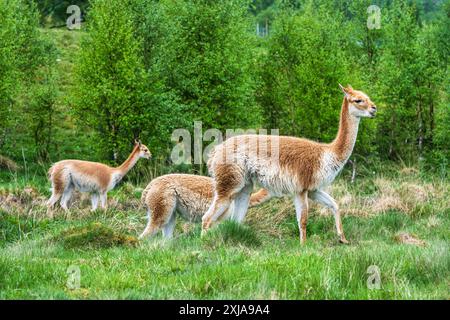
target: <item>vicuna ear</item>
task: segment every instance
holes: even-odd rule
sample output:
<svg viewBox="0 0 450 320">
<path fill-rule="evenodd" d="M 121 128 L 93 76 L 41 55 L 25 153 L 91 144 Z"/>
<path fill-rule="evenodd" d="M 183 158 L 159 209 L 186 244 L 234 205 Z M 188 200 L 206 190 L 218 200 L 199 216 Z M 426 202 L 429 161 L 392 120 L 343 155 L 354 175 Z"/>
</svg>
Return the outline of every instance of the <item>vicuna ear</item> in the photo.
<svg viewBox="0 0 450 320">
<path fill-rule="evenodd" d="M 141 146 L 141 144 L 142 144 L 140 140 L 136 139 L 135 139 L 134 143 L 135 141 L 135 145 Z"/>
<path fill-rule="evenodd" d="M 347 88 L 346 88 L 340 84 L 339 83 L 339 87 L 346 96 L 348 92 L 347 93 Z"/>
</svg>

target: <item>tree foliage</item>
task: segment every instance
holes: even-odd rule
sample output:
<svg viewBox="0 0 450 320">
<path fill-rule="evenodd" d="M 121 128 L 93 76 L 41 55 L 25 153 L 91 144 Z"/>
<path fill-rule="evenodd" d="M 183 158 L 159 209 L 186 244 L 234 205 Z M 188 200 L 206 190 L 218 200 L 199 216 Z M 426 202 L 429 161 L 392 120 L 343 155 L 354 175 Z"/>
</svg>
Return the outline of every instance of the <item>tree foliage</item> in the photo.
<svg viewBox="0 0 450 320">
<path fill-rule="evenodd" d="M 32 102 L 35 108 L 31 112 L 28 106 L 35 84 L 41 81 L 42 71 L 51 66 L 55 51 L 51 42 L 42 35 L 38 29 L 39 17 L 36 7 L 33 2 L 22 0 L 0 0 L 0 116 L 0 153 L 13 151 L 17 142 L 26 144 L 28 137 L 32 136 L 30 126 L 34 126 L 33 118 L 29 118 L 30 114 L 39 113 L 48 107 L 36 101 Z"/>
<path fill-rule="evenodd" d="M 94 129 L 97 135 L 98 144 L 103 156 L 112 160 L 117 160 L 121 150 L 128 153 L 129 144 L 137 137 L 145 124 L 145 114 L 147 78 L 140 52 L 141 48 L 140 41 L 135 36 L 132 12 L 130 8 L 130 1 L 111 1 L 97 0 L 92 2 L 92 6 L 89 16 L 89 33 L 83 40 L 76 70 L 78 84 L 75 98 L 74 110 L 81 121 Z"/>
<path fill-rule="evenodd" d="M 398 0 L 356 1 L 296 0 L 212 1 L 208 0 L 110 1 L 103 0 L 75 1 L 83 10 L 84 23 L 81 31 L 72 31 L 82 38 L 80 50 L 74 52 L 75 78 L 69 89 L 60 83 L 58 75 L 66 70 L 52 62 L 56 60 L 54 45 L 39 26 L 67 19 L 64 2 L 42 1 L 37 6 L 27 0 L 0 0 L 0 152 L 17 160 L 24 153 L 46 161 L 65 156 L 65 150 L 71 149 L 70 155 L 86 159 L 84 144 L 89 145 L 90 159 L 121 161 L 128 154 L 132 141 L 138 137 L 150 145 L 154 154 L 167 160 L 172 147 L 171 134 L 176 128 L 185 128 L 192 132 L 194 121 L 203 121 L 203 129 L 276 128 L 282 133 L 328 142 L 336 135 L 342 96 L 337 84 L 349 84 L 366 92 L 379 107 L 378 118 L 362 122 L 353 158 L 399 161 L 448 173 L 450 117 L 448 101 L 450 28 L 449 19 L 450 5 L 448 1 Z M 367 24 L 371 4 L 380 7 L 381 28 L 369 28 Z M 257 22 L 269 27 L 268 33 L 255 32 Z M 64 136 L 58 126 L 71 133 Z M 61 147 L 55 152 L 55 138 Z"/>
<path fill-rule="evenodd" d="M 340 14 L 326 15 L 324 6 L 315 7 L 311 1 L 301 10 L 294 10 L 290 7 L 284 8 L 279 12 L 274 23 L 272 34 L 268 41 L 267 50 L 263 55 L 261 70 L 262 86 L 260 90 L 260 102 L 264 111 L 266 122 L 273 128 L 279 128 L 282 133 L 289 135 L 303 136 L 318 140 L 326 141 L 332 139 L 336 133 L 342 97 L 339 93 L 338 84 L 350 82 L 350 67 L 346 58 L 343 37 L 339 32 L 343 22 Z"/>
</svg>

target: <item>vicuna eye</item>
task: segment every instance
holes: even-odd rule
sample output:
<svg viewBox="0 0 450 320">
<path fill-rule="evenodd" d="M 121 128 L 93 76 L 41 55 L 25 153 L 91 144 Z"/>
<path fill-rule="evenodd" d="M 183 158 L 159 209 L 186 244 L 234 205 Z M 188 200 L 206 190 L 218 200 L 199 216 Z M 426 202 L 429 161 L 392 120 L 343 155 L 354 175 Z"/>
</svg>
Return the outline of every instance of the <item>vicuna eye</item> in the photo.
<svg viewBox="0 0 450 320">
<path fill-rule="evenodd" d="M 361 103 L 363 101 L 359 99 L 354 101 L 356 103 Z"/>
</svg>

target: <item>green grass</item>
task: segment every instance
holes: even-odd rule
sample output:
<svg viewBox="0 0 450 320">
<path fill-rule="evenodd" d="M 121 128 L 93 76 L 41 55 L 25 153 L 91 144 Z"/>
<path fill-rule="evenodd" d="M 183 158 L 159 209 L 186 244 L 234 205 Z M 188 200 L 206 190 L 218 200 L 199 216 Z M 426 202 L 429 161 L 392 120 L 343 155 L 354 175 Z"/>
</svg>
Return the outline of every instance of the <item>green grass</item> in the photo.
<svg viewBox="0 0 450 320">
<path fill-rule="evenodd" d="M 111 244 L 107 237 L 99 240 L 88 236 L 84 239 L 83 246 L 67 247 L 66 240 L 54 241 L 49 233 L 37 231 L 37 235 L 29 234 L 26 239 L 11 242 L 4 247 L 0 255 L 0 298 L 134 298 L 233 299 L 273 298 L 278 299 L 373 299 L 396 298 L 401 299 L 448 298 L 449 252 L 448 243 L 439 237 L 428 238 L 428 245 L 422 248 L 395 243 L 391 237 L 377 236 L 375 231 L 370 234 L 375 236 L 370 240 L 355 239 L 352 232 L 347 236 L 355 242 L 348 246 L 339 245 L 334 241 L 322 238 L 322 234 L 311 232 L 309 242 L 304 246 L 300 246 L 297 237 L 289 237 L 282 240 L 264 239 L 260 245 L 243 237 L 250 232 L 229 222 L 210 237 L 218 240 L 217 244 L 200 238 L 198 228 L 190 234 L 168 241 L 158 238 L 140 243 L 137 247 L 124 245 L 118 242 Z M 371 265 L 377 265 L 381 272 L 381 290 L 371 290 L 367 288 L 367 268 Z M 66 286 L 68 276 L 67 270 L 72 265 L 79 266 L 81 273 L 81 288 L 70 291 Z M 103 241 L 109 245 L 91 247 L 88 242 L 97 243 Z M 322 222 L 323 218 L 312 218 L 311 225 Z M 60 221 L 55 221 L 56 230 L 60 228 Z M 362 227 L 371 221 L 359 222 Z M 222 237 L 234 240 L 223 242 Z"/>
<path fill-rule="evenodd" d="M 75 200 L 70 215 L 58 211 L 54 220 L 46 218 L 44 203 L 49 194 L 48 184 L 43 177 L 30 175 L 27 181 L 23 176 L 10 176 L 9 181 L 2 179 L 0 190 L 0 299 L 99 299 L 174 299 L 449 299 L 450 268 L 449 232 L 450 228 L 449 207 L 447 198 L 448 182 L 433 183 L 434 188 L 425 199 L 414 206 L 399 205 L 403 210 L 389 208 L 382 212 L 367 205 L 354 212 L 368 212 L 364 215 L 346 213 L 342 222 L 351 245 L 338 245 L 332 216 L 312 207 L 307 227 L 307 245 L 300 246 L 294 210 L 289 200 L 275 200 L 251 210 L 244 226 L 226 221 L 201 239 L 199 225 L 191 225 L 179 219 L 174 240 L 164 240 L 161 236 L 138 242 L 135 237 L 143 230 L 146 220 L 144 210 L 138 206 L 139 189 L 128 183 L 123 184 L 110 195 L 110 211 L 90 213 L 88 201 Z M 343 206 L 343 213 L 349 207 L 367 203 L 368 196 L 382 202 L 388 189 L 391 195 L 398 194 L 401 204 L 407 204 L 411 201 L 402 190 L 411 186 L 426 188 L 428 182 L 415 177 L 401 179 L 384 178 L 371 181 L 379 186 L 359 193 L 361 185 L 371 185 L 370 181 L 360 179 L 355 186 L 349 186 L 339 179 L 333 192 L 338 200 L 346 193 L 354 195 L 354 203 Z M 381 274 L 381 289 L 369 289 L 367 285 L 368 269 L 372 265 L 378 266 Z M 68 269 L 74 266 L 80 269 L 80 288 L 70 290 L 67 284 L 70 275 Z M 401 233 L 407 233 L 426 242 L 424 246 L 401 243 L 396 236 Z"/>
</svg>

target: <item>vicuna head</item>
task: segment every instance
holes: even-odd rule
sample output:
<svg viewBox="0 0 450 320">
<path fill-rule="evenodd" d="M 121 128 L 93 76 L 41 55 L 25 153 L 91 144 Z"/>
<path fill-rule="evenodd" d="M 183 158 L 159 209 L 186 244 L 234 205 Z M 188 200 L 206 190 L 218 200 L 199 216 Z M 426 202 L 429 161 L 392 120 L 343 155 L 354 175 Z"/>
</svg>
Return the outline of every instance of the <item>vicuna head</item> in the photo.
<svg viewBox="0 0 450 320">
<path fill-rule="evenodd" d="M 148 147 L 143 144 L 142 144 L 140 140 L 135 140 L 135 148 L 138 148 L 139 152 L 139 157 L 141 158 L 150 159 L 152 155 L 151 154 Z"/>
<path fill-rule="evenodd" d="M 372 118 L 375 117 L 377 110 L 376 106 L 366 94 L 361 91 L 355 90 L 349 85 L 346 88 L 339 84 L 339 86 L 344 93 L 349 105 L 349 112 L 352 116 L 360 118 L 361 117 L 368 117 Z"/>
</svg>

